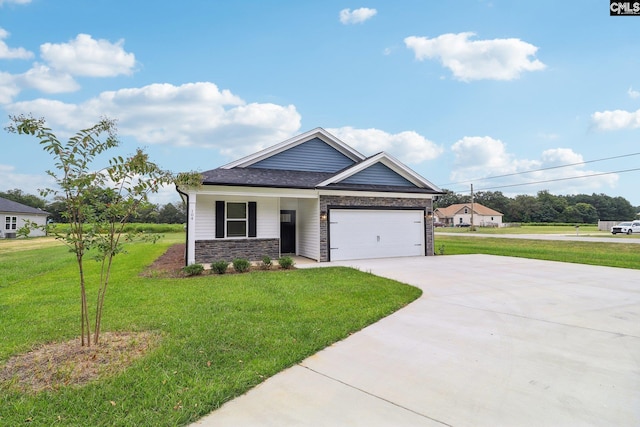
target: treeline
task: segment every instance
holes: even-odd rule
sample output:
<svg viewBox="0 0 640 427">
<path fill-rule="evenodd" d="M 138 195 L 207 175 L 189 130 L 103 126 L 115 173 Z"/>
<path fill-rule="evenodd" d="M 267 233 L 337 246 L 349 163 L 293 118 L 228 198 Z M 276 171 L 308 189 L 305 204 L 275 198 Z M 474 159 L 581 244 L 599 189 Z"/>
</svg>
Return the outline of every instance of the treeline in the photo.
<svg viewBox="0 0 640 427">
<path fill-rule="evenodd" d="M 140 208 L 138 214 L 129 222 L 142 223 L 175 224 L 182 224 L 186 222 L 186 211 L 182 202 L 160 205 L 151 203 L 147 203 Z M 55 200 L 52 202 L 48 202 L 44 199 L 37 196 L 25 193 L 19 189 L 15 189 L 4 192 L 0 192 L 0 197 L 20 203 L 31 207 L 38 208 L 50 213 L 50 220 L 56 223 L 65 223 L 68 221 L 64 217 L 64 202 Z M 109 196 L 107 192 L 102 192 L 94 196 L 104 203 L 108 203 Z M 102 203 L 96 203 L 99 207 Z"/>
<path fill-rule="evenodd" d="M 599 220 L 621 221 L 635 219 L 640 211 L 640 207 L 635 207 L 623 197 L 613 197 L 603 194 L 554 195 L 545 190 L 538 192 L 536 196 L 520 195 L 510 198 L 499 192 L 479 192 L 474 194 L 474 201 L 504 214 L 502 222 L 543 223 L 595 223 Z M 181 224 L 186 222 L 186 211 L 182 202 L 160 205 L 147 203 L 140 209 L 138 215 L 130 222 L 169 224 Z M 64 206 L 62 201 L 49 202 L 37 196 L 25 193 L 18 189 L 0 192 L 0 197 L 11 200 L 49 212 L 53 222 L 60 223 L 66 222 L 62 214 Z M 445 189 L 446 194 L 439 196 L 434 207 L 444 207 L 454 204 L 471 202 L 471 196 L 459 194 Z M 95 194 L 103 202 L 108 202 L 108 193 Z"/>
<path fill-rule="evenodd" d="M 500 192 L 479 192 L 474 194 L 474 201 L 504 214 L 502 222 L 541 223 L 596 223 L 600 220 L 618 221 L 635 219 L 640 211 L 640 207 L 635 207 L 623 197 L 613 197 L 603 194 L 554 195 L 545 190 L 538 192 L 536 196 L 526 195 L 519 195 L 511 198 L 504 195 Z M 449 190 L 443 190 L 447 193 L 439 197 L 435 204 L 436 207 L 445 207 L 455 204 L 471 202 L 471 195 L 465 195 L 457 194 Z"/>
</svg>

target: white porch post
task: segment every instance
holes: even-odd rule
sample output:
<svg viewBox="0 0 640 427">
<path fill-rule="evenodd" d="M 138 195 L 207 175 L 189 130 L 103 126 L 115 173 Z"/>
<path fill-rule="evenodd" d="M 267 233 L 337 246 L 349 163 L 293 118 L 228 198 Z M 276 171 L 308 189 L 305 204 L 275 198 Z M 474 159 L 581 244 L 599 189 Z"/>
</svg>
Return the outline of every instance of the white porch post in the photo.
<svg viewBox="0 0 640 427">
<path fill-rule="evenodd" d="M 187 251 L 188 255 L 187 264 L 190 265 L 195 263 L 195 251 L 196 229 L 195 225 L 196 215 L 196 192 L 189 193 L 188 214 L 188 218 L 187 225 L 188 223 L 187 235 L 188 233 Z"/>
</svg>

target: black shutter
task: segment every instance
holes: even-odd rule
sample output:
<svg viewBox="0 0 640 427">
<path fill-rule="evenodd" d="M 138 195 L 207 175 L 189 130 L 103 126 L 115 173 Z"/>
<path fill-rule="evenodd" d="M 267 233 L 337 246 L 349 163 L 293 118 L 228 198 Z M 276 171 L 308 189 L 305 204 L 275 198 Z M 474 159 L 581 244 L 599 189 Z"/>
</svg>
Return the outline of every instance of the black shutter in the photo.
<svg viewBox="0 0 640 427">
<path fill-rule="evenodd" d="M 215 204 L 216 213 L 215 228 L 215 238 L 224 238 L 225 234 L 225 201 L 216 201 Z"/>
<path fill-rule="evenodd" d="M 256 223 L 257 211 L 257 202 L 248 202 L 248 237 L 257 237 L 257 227 Z"/>
</svg>

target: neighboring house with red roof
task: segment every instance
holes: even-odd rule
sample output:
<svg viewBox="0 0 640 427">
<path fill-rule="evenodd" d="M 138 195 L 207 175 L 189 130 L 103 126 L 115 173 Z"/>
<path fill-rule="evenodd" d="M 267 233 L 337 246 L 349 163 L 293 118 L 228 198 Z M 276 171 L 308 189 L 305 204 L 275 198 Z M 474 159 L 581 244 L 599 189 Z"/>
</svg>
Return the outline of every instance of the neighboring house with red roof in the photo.
<svg viewBox="0 0 640 427">
<path fill-rule="evenodd" d="M 188 206 L 186 264 L 202 263 L 239 258 L 259 261 L 265 255 L 274 259 L 287 254 L 294 254 L 321 262 L 354 259 L 406 256 L 425 256 L 434 254 L 432 200 L 443 191 L 384 151 L 367 158 L 322 128 L 317 128 L 269 148 L 217 168 L 202 173 L 203 181 L 199 188 L 176 188 Z"/>
<path fill-rule="evenodd" d="M 44 226 L 49 213 L 8 199 L 0 198 L 0 238 L 15 238 L 18 230 L 24 226 L 27 220 L 35 223 L 40 226 Z M 28 236 L 33 237 L 44 236 L 45 232 L 40 229 L 33 229 Z"/>
<path fill-rule="evenodd" d="M 435 221 L 442 223 L 446 226 L 452 226 L 469 225 L 495 227 L 502 227 L 502 222 L 503 214 L 497 211 L 477 203 L 473 203 L 473 224 L 471 223 L 472 203 L 463 203 L 461 204 L 454 204 L 447 207 L 437 208 L 434 213 Z"/>
</svg>

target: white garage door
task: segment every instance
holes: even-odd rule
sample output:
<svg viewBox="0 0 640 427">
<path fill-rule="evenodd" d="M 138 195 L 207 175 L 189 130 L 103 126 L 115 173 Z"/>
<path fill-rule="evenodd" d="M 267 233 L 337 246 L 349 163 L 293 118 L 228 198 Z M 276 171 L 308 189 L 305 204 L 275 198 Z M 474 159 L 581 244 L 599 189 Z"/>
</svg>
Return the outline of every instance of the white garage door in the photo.
<svg viewBox="0 0 640 427">
<path fill-rule="evenodd" d="M 358 259 L 410 256 L 419 256 L 425 254 L 424 243 L 424 210 L 386 210 L 352 209 L 331 209 L 329 234 L 330 242 L 330 261 Z"/>
</svg>

